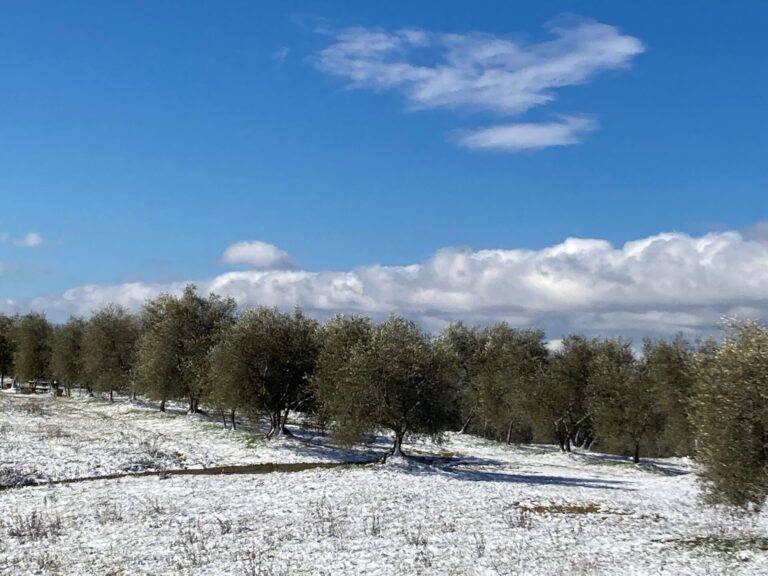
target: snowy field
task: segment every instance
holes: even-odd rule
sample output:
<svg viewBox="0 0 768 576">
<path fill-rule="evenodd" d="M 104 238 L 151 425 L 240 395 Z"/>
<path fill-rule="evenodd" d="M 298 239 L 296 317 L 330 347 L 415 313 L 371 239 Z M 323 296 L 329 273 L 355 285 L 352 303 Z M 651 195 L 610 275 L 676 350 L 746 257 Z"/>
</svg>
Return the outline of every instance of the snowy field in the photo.
<svg viewBox="0 0 768 576">
<path fill-rule="evenodd" d="M 80 398 L 23 397 L 1 394 L 0 403 L 0 517 L 0 574 L 87 574 L 337 575 L 675 574 L 768 574 L 768 516 L 737 514 L 701 506 L 690 461 L 659 460 L 635 466 L 623 459 L 586 453 L 567 455 L 547 446 L 509 447 L 466 436 L 448 435 L 441 446 L 424 443 L 409 446 L 419 457 L 403 461 L 253 474 L 169 475 L 162 471 L 269 463 L 324 463 L 368 460 L 383 452 L 382 442 L 347 452 L 328 445 L 321 433 L 296 425 L 297 438 L 267 443 L 253 427 L 225 430 L 220 420 L 170 411 L 164 415 L 147 405 Z M 50 482 L 107 475 L 121 477 L 60 484 Z M 129 476 L 141 471 L 159 471 L 147 476 Z"/>
</svg>

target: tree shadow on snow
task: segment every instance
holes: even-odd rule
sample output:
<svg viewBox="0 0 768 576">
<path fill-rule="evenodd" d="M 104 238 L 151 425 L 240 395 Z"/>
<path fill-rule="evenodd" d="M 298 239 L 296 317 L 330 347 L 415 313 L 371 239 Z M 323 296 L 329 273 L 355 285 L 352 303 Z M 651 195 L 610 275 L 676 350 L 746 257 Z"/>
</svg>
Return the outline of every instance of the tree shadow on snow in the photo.
<svg viewBox="0 0 768 576">
<path fill-rule="evenodd" d="M 582 460 L 588 464 L 629 466 L 638 468 L 648 472 L 668 476 L 678 476 L 690 474 L 691 470 L 686 469 L 681 466 L 663 459 L 642 458 L 639 464 L 635 464 L 630 457 L 618 455 L 591 453 L 572 453 L 570 457 Z"/>
<path fill-rule="evenodd" d="M 627 482 L 618 480 L 537 474 L 523 474 L 498 471 L 476 470 L 463 468 L 468 465 L 481 466 L 499 466 L 505 463 L 481 458 L 470 458 L 438 459 L 416 456 L 408 456 L 401 468 L 407 474 L 419 475 L 434 474 L 451 477 L 461 481 L 484 482 L 498 482 L 519 484 L 576 487 L 607 490 L 623 490 L 632 491 Z"/>
</svg>

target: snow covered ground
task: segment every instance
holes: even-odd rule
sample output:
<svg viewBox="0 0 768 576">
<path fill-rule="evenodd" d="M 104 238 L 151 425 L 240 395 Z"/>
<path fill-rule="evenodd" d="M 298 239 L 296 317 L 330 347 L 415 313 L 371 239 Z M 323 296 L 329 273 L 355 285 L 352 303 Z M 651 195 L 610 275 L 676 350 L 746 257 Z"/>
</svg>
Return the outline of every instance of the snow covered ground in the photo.
<svg viewBox="0 0 768 576">
<path fill-rule="evenodd" d="M 509 447 L 467 436 L 449 435 L 440 447 L 425 443 L 410 446 L 415 454 L 440 454 L 442 459 L 426 459 L 252 475 L 204 475 L 127 477 L 67 484 L 31 485 L 0 490 L 0 574 L 242 574 L 246 575 L 357 574 L 405 575 L 616 574 L 768 574 L 768 519 L 765 515 L 743 515 L 701 506 L 690 461 L 660 460 L 636 467 L 623 459 L 592 454 L 563 454 L 547 446 Z M 381 452 L 380 445 L 348 452 L 329 446 L 320 434 L 295 428 L 301 438 L 267 443 L 249 430 L 225 430 L 220 422 L 179 413 L 161 414 L 150 407 L 121 401 L 112 405 L 101 400 L 0 395 L 0 485 L 142 471 L 252 464 L 359 460 Z"/>
</svg>

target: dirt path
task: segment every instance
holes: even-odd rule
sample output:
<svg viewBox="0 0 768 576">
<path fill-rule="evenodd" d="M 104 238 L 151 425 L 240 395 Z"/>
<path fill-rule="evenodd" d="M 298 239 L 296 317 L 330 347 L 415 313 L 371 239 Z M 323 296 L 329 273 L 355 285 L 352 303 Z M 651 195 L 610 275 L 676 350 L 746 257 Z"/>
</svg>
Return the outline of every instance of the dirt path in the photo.
<svg viewBox="0 0 768 576">
<path fill-rule="evenodd" d="M 0 486 L 0 491 L 37 486 L 41 486 L 71 484 L 104 480 L 113 480 L 117 479 L 156 476 L 162 479 L 174 476 L 201 475 L 232 475 L 249 474 L 253 475 L 280 472 L 289 473 L 306 471 L 304 470 L 357 466 L 376 463 L 380 460 L 370 461 L 328 462 L 286 463 L 265 463 L 245 465 L 179 469 L 159 470 L 128 473 L 121 473 L 44 481 L 34 481 L 14 486 Z"/>
</svg>

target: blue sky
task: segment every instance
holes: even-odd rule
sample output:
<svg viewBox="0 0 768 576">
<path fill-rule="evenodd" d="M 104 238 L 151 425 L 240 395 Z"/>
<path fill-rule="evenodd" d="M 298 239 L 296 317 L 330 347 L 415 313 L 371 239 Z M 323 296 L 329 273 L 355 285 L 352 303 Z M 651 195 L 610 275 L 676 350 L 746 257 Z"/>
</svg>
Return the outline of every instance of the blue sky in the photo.
<svg viewBox="0 0 768 576">
<path fill-rule="evenodd" d="M 763 272 L 768 183 L 768 77 L 764 64 L 768 4 L 761 2 L 400 2 L 70 2 L 0 1 L 0 299 L 9 312 L 38 306 L 53 315 L 90 310 L 61 303 L 60 295 L 79 286 L 100 285 L 105 292 L 88 300 L 93 307 L 128 283 L 145 295 L 190 280 L 223 287 L 246 303 L 291 304 L 290 296 L 310 309 L 409 313 L 429 319 L 461 316 L 482 321 L 495 314 L 520 323 L 540 321 L 556 332 L 578 324 L 578 315 L 549 322 L 561 304 L 520 315 L 528 305 L 492 299 L 482 310 L 437 299 L 433 305 L 372 300 L 308 302 L 295 289 L 296 273 L 349 273 L 360 268 L 426 266 L 447 251 L 458 254 L 489 250 L 521 250 L 540 255 L 571 237 L 603 240 L 600 270 L 625 243 L 672 232 L 693 246 L 700 279 L 692 285 L 696 294 L 719 290 L 731 270 L 709 270 L 701 238 L 725 236 L 746 270 Z M 715 306 L 690 325 L 708 327 L 715 315 L 742 307 L 761 315 L 762 275 L 753 295 L 736 291 L 726 302 L 686 301 L 684 288 L 651 302 L 620 301 L 610 313 L 657 313 L 669 306 Z M 269 278 L 282 286 L 280 299 L 264 288 L 264 268 L 295 274 Z M 457 59 L 487 73 L 481 78 L 456 77 Z M 230 272 L 246 274 L 259 289 L 232 286 Z M 626 274 L 636 288 L 642 284 L 633 271 L 613 267 L 606 277 Z M 632 322 L 606 323 L 594 329 L 627 331 Z M 270 244 L 240 244 L 240 257 L 224 257 L 228 246 L 255 241 Z M 570 267 L 558 289 L 567 292 L 573 280 Z M 594 315 L 597 301 L 590 300 L 577 309 Z M 547 277 L 575 260 L 551 263 Z M 474 284 L 460 298 L 483 298 Z M 371 53 L 370 48 L 383 39 L 392 49 Z M 526 78 L 509 80 L 497 76 L 511 70 Z M 689 274 L 675 286 L 692 286 Z M 503 50 L 486 61 L 488 48 Z M 424 287 L 425 303 L 435 286 Z"/>
</svg>

